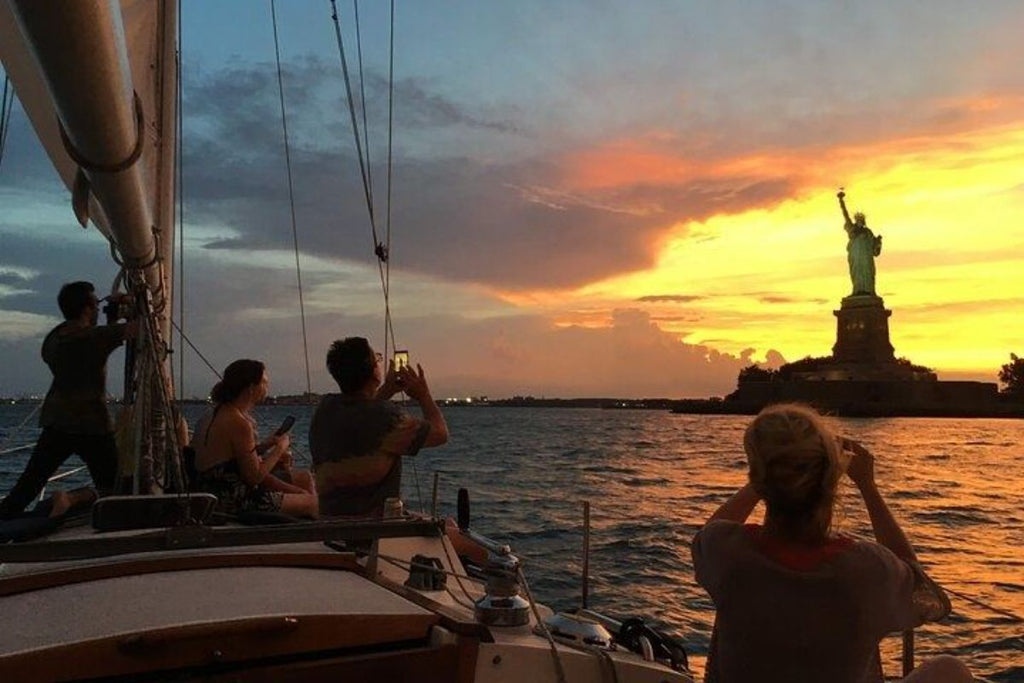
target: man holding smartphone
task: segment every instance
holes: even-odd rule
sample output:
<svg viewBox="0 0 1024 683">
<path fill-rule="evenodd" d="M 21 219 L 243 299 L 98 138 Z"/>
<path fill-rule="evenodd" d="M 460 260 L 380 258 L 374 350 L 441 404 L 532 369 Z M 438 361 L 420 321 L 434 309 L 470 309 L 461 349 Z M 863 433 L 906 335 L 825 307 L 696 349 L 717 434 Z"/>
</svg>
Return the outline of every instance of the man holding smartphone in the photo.
<svg viewBox="0 0 1024 683">
<path fill-rule="evenodd" d="M 432 397 L 422 368 L 417 364 L 415 371 L 408 363 L 408 354 L 399 369 L 393 361 L 385 375 L 382 356 L 374 351 L 365 338 L 351 337 L 333 342 L 327 355 L 327 367 L 342 393 L 324 395 L 311 421 L 309 442 L 320 499 L 321 515 L 380 516 L 385 498 L 401 496 L 401 456 L 415 456 L 421 448 L 437 446 L 447 443 L 448 431 L 443 415 Z M 419 404 L 423 418 L 415 417 L 389 399 L 402 390 Z"/>
</svg>

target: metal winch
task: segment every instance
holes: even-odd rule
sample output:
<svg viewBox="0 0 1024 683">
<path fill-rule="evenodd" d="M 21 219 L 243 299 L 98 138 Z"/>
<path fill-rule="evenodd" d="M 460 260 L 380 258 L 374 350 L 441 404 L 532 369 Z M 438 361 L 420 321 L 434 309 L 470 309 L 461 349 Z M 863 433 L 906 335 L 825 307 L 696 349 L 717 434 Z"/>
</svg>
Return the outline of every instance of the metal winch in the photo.
<svg viewBox="0 0 1024 683">
<path fill-rule="evenodd" d="M 512 627 L 525 625 L 529 623 L 530 606 L 528 601 L 521 596 L 518 576 L 520 563 L 518 558 L 512 554 L 508 545 L 489 547 L 490 552 L 484 572 L 486 578 L 485 595 L 475 602 L 475 618 L 485 625 Z"/>
</svg>

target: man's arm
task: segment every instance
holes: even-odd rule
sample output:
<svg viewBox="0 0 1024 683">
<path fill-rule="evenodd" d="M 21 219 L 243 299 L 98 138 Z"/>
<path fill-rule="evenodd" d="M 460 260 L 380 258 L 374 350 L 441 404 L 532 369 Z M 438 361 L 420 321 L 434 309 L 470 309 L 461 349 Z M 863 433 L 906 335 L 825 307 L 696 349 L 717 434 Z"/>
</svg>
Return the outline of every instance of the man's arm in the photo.
<svg viewBox="0 0 1024 683">
<path fill-rule="evenodd" d="M 449 434 L 445 419 L 438 406 L 432 397 L 421 366 L 417 364 L 417 370 L 413 371 L 410 367 L 406 366 L 399 370 L 399 378 L 404 391 L 418 403 L 422 411 L 424 420 L 430 424 L 430 430 L 422 446 L 430 447 L 442 445 L 447 442 Z"/>
</svg>

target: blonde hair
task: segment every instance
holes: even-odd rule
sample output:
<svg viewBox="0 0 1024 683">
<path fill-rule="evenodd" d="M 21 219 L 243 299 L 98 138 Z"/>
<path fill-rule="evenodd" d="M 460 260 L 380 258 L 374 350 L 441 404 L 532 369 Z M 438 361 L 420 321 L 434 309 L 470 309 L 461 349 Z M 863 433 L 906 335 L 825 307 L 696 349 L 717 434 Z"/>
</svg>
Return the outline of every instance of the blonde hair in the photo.
<svg viewBox="0 0 1024 683">
<path fill-rule="evenodd" d="M 823 536 L 828 534 L 832 516 L 832 508 L 838 484 L 848 461 L 837 436 L 823 417 L 810 407 L 798 404 L 777 404 L 765 408 L 749 425 L 744 436 L 744 446 L 748 460 L 750 482 L 765 502 L 769 513 L 785 525 L 802 526 L 812 522 L 812 529 Z"/>
</svg>

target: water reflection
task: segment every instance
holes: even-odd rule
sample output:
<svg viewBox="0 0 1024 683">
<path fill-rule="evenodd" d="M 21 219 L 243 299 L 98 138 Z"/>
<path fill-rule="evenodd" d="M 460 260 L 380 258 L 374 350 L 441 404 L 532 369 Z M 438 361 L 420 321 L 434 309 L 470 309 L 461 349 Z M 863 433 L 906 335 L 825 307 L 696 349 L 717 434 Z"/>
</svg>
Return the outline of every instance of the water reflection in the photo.
<svg viewBox="0 0 1024 683">
<path fill-rule="evenodd" d="M 577 607 L 580 587 L 583 500 L 592 502 L 591 606 L 617 616 L 639 615 L 659 621 L 685 638 L 690 652 L 705 652 L 714 612 L 706 594 L 694 582 L 689 553 L 689 540 L 704 521 L 742 482 L 746 471 L 741 436 L 750 418 L 726 416 L 688 416 L 649 411 L 461 408 L 446 411 L 453 439 L 446 447 L 425 452 L 405 468 L 404 494 L 409 508 L 428 509 L 432 472 L 440 472 L 441 511 L 453 515 L 457 487 L 466 486 L 472 493 L 475 529 L 511 543 L 523 558 L 537 596 L 557 608 Z M 1024 452 L 1024 421 L 966 420 L 839 420 L 842 431 L 874 450 L 878 484 L 932 576 L 950 591 L 955 610 L 948 623 L 926 626 L 917 633 L 918 658 L 945 652 L 964 658 L 976 674 L 994 681 L 1024 681 L 1024 641 L 1019 617 L 1024 615 L 1024 473 L 1020 466 Z M 834 526 L 844 533 L 870 538 L 870 524 L 854 486 L 842 486 Z M 299 417 L 293 445 L 302 450 L 310 413 L 298 407 L 260 409 L 260 418 L 269 431 L 289 412 Z M 24 460 L 0 458 L 0 490 L 9 489 Z M 899 672 L 899 640 L 889 638 L 882 647 L 888 673 Z M 15 411 L 0 412 L 0 425 L 18 424 L 24 416 Z M 195 407 L 188 413 L 193 423 L 202 407 Z"/>
</svg>

